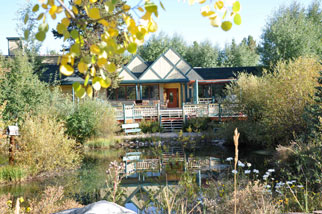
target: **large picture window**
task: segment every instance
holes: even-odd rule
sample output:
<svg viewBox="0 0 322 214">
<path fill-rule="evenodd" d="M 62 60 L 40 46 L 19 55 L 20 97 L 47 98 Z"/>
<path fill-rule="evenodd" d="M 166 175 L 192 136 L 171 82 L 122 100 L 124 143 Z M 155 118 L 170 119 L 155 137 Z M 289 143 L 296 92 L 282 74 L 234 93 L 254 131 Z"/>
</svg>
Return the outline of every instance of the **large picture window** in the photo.
<svg viewBox="0 0 322 214">
<path fill-rule="evenodd" d="M 136 88 L 134 85 L 130 85 L 122 86 L 122 85 L 118 87 L 120 88 L 109 90 L 107 96 L 109 100 L 117 100 L 121 101 L 130 100 L 135 100 L 136 98 Z"/>
<path fill-rule="evenodd" d="M 142 85 L 142 99 L 149 100 L 158 100 L 159 98 L 159 89 L 158 85 Z"/>
</svg>

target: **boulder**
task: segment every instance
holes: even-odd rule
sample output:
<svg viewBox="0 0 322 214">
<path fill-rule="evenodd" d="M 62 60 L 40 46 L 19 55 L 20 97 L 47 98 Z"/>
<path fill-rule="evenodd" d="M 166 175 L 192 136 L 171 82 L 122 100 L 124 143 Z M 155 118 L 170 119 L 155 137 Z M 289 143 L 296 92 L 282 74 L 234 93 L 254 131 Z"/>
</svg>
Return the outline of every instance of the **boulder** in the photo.
<svg viewBox="0 0 322 214">
<path fill-rule="evenodd" d="M 126 208 L 112 202 L 108 202 L 108 201 L 103 200 L 88 205 L 82 208 L 76 208 L 63 211 L 56 213 L 57 214 L 135 214 L 137 213 Z"/>
</svg>

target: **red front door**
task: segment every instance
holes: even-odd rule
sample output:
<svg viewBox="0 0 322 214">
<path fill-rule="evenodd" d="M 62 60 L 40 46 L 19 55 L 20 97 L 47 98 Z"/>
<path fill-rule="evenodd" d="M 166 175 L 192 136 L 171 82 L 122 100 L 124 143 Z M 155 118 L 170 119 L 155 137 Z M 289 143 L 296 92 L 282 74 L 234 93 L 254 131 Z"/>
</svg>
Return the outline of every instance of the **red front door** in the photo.
<svg viewBox="0 0 322 214">
<path fill-rule="evenodd" d="M 167 97 L 168 104 L 167 105 L 168 108 L 174 108 L 178 107 L 178 89 L 174 88 L 170 88 L 172 89 L 166 89 Z"/>
</svg>

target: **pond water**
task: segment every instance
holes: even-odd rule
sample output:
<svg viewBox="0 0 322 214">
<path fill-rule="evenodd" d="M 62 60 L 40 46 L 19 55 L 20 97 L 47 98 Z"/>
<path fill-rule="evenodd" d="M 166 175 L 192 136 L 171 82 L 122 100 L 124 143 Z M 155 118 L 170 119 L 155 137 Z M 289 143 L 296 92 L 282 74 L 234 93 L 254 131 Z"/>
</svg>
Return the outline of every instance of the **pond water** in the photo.
<svg viewBox="0 0 322 214">
<path fill-rule="evenodd" d="M 103 200 L 100 195 L 100 190 L 104 188 L 106 177 L 106 171 L 110 162 L 115 160 L 120 161 L 126 152 L 140 151 L 144 155 L 149 156 L 151 153 L 151 149 L 147 148 L 139 150 L 115 150 L 111 149 L 105 150 L 87 150 L 84 155 L 84 160 L 80 169 L 72 173 L 67 173 L 62 176 L 57 176 L 45 179 L 35 180 L 25 183 L 10 185 L 0 186 L 0 194 L 5 194 L 10 193 L 15 196 L 22 196 L 25 198 L 31 198 L 39 195 L 48 186 L 63 186 L 65 190 L 65 195 L 74 199 L 85 205 L 99 200 Z M 272 158 L 271 154 L 261 151 L 257 151 L 253 149 L 240 148 L 240 160 L 250 162 L 258 169 L 267 169 L 269 163 Z M 193 151 L 187 152 L 187 156 L 191 154 L 195 157 L 215 157 L 224 160 L 228 157 L 233 157 L 234 152 L 233 148 L 228 148 L 222 147 L 213 146 Z M 137 212 L 139 211 L 135 204 L 134 205 L 132 202 L 125 204 L 126 207 Z M 136 185 L 132 178 L 131 186 L 138 186 L 139 182 Z M 142 183 L 142 178 L 140 182 Z"/>
</svg>

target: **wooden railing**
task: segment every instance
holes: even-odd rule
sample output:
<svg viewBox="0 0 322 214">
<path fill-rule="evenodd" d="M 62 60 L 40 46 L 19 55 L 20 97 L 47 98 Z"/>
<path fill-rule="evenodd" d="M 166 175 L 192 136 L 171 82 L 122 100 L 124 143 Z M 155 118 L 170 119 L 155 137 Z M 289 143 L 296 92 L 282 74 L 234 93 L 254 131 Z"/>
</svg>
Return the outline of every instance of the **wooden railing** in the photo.
<svg viewBox="0 0 322 214">
<path fill-rule="evenodd" d="M 182 108 L 172 109 L 160 109 L 159 105 L 152 106 L 128 105 L 124 105 L 115 109 L 117 120 L 138 119 L 143 119 L 154 118 L 159 121 L 160 116 L 164 116 L 169 117 L 176 115 L 184 118 L 197 117 L 235 117 L 246 116 L 238 112 L 234 112 L 234 105 L 238 104 L 229 104 L 229 106 L 222 104 L 214 103 L 216 104 L 210 103 L 212 104 L 184 104 Z"/>
</svg>

